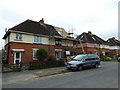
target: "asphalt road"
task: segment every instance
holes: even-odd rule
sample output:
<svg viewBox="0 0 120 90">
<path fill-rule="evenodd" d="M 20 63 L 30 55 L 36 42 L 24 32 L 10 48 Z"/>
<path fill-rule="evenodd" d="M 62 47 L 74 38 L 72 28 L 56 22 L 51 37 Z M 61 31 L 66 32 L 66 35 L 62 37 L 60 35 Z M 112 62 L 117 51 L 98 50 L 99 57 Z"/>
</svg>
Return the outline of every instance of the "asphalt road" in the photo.
<svg viewBox="0 0 120 90">
<path fill-rule="evenodd" d="M 61 74 L 49 76 L 37 78 L 33 78 L 26 80 L 18 82 L 11 83 L 7 84 L 3 84 L 3 88 L 118 88 L 118 62 L 102 62 L 99 68 L 95 69 L 95 68 L 84 70 L 82 71 L 72 72 Z"/>
</svg>

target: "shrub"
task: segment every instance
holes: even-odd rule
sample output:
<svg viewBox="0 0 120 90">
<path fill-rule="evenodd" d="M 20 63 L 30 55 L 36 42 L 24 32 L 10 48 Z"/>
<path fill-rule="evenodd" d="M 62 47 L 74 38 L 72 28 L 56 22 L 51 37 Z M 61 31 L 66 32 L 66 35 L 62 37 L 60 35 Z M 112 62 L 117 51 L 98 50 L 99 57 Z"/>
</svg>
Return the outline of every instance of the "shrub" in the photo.
<svg viewBox="0 0 120 90">
<path fill-rule="evenodd" d="M 55 56 L 49 56 L 48 59 L 48 61 L 55 61 Z"/>
<path fill-rule="evenodd" d="M 106 56 L 105 61 L 111 61 L 113 59 L 111 57 L 107 57 Z"/>
<path fill-rule="evenodd" d="M 42 60 L 48 57 L 48 53 L 47 53 L 46 49 L 42 48 L 39 48 L 39 50 L 37 50 L 35 57 L 36 55 L 37 59 Z"/>
</svg>

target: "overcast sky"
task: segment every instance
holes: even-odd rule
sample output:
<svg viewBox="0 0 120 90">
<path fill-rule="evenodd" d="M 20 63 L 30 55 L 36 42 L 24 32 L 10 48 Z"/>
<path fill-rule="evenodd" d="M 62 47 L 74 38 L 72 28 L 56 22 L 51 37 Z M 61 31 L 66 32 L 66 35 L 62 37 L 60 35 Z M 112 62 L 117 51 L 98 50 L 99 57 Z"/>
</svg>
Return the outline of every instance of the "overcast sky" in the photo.
<svg viewBox="0 0 120 90">
<path fill-rule="evenodd" d="M 97 35 L 102 38 L 106 40 L 109 38 L 114 37 L 118 38 L 118 1 L 120 0 L 1 0 L 0 5 L 0 50 L 4 45 L 4 40 L 2 39 L 5 33 L 5 28 L 9 29 L 10 28 L 28 19 L 35 20 L 33 21 L 38 21 L 42 18 L 44 18 L 45 23 L 64 28 L 67 31 L 73 28 L 75 34 L 79 35 L 84 32 L 92 31 L 92 33 Z"/>
</svg>

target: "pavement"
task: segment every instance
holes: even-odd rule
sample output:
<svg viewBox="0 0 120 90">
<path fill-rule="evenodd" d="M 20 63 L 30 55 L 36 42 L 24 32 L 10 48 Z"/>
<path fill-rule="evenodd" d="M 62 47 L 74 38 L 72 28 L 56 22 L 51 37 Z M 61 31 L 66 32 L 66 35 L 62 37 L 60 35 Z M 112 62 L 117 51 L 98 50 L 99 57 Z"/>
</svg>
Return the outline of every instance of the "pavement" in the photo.
<svg viewBox="0 0 120 90">
<path fill-rule="evenodd" d="M 26 70 L 18 72 L 14 72 L 2 73 L 1 77 L 2 75 L 2 82 L 0 82 L 0 84 L 4 85 L 9 84 L 10 84 L 23 81 L 30 80 L 31 78 L 31 80 L 36 78 L 39 77 L 47 76 L 57 74 L 59 74 L 60 71 L 66 70 L 66 67 L 56 67 L 52 68 L 43 69 L 33 70 Z"/>
<path fill-rule="evenodd" d="M 37 78 L 34 77 L 34 74 L 39 74 L 41 72 L 46 72 L 60 70 L 60 68 L 52 68 L 46 69 L 39 71 L 41 70 L 34 70 L 30 72 L 31 71 L 14 72 L 15 73 L 9 74 L 11 73 L 4 73 L 3 77 L 3 82 L 2 87 L 5 88 L 109 88 L 113 89 L 114 88 L 118 88 L 118 62 L 113 62 L 109 61 L 107 62 L 101 62 L 101 64 L 99 68 L 96 68 L 86 69 L 82 71 L 72 72 L 60 74 L 47 76 L 43 77 Z M 61 67 L 61 69 L 64 69 L 64 67 Z M 24 74 L 20 75 L 18 75 L 22 73 Z M 12 78 L 14 78 L 13 82 L 12 79 Z M 12 74 L 14 75 L 12 77 Z M 7 80 L 6 82 L 4 81 Z M 7 77 L 8 79 L 6 79 Z M 9 79 L 10 77 L 11 79 Z M 19 79 L 21 80 L 18 80 Z"/>
<path fill-rule="evenodd" d="M 2 84 L 6 85 L 4 84 L 10 84 L 22 81 L 37 78 L 35 77 L 40 77 L 52 75 L 57 74 L 57 72 L 59 72 L 66 69 L 65 67 L 57 67 L 53 68 L 44 69 L 34 70 L 26 70 L 18 72 L 14 72 L 2 73 Z"/>
</svg>

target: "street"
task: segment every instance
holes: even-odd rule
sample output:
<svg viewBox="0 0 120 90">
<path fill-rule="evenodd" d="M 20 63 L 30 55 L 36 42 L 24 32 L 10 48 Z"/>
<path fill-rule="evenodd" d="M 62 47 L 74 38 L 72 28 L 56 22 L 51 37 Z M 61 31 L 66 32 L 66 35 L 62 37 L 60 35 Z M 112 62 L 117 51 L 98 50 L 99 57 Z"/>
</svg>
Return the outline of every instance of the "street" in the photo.
<svg viewBox="0 0 120 90">
<path fill-rule="evenodd" d="M 26 79 L 26 77 L 24 80 L 20 81 L 18 81 L 10 83 L 4 83 L 8 81 L 4 81 L 4 75 L 3 78 L 3 83 L 2 87 L 5 88 L 118 88 L 118 62 L 112 61 L 110 62 L 101 62 L 101 64 L 98 69 L 94 68 L 88 69 L 81 71 L 72 72 L 60 74 L 50 76 L 35 78 Z"/>
</svg>

